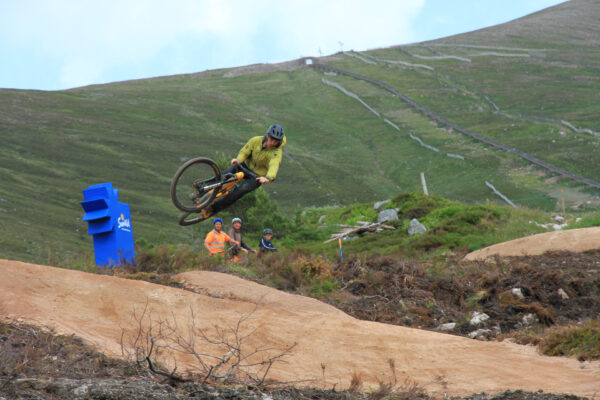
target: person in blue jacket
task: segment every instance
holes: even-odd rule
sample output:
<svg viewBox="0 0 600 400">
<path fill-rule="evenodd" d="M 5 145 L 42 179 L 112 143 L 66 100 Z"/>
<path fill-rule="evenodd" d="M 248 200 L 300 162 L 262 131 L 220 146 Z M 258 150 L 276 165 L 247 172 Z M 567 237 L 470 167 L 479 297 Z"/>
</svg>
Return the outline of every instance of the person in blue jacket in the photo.
<svg viewBox="0 0 600 400">
<path fill-rule="evenodd" d="M 274 247 L 271 241 L 271 240 L 273 236 L 273 231 L 269 228 L 265 228 L 263 232 L 263 236 L 261 239 L 259 246 L 258 256 L 261 256 L 263 253 L 268 252 L 274 252 L 278 249 Z"/>
</svg>

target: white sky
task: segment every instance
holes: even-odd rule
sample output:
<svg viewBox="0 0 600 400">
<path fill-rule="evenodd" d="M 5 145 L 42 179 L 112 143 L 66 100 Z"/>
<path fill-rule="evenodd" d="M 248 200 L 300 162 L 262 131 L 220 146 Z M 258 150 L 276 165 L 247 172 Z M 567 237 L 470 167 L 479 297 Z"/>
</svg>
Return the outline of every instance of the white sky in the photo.
<svg viewBox="0 0 600 400">
<path fill-rule="evenodd" d="M 304 56 L 328 55 L 341 50 L 363 50 L 435 39 L 506 22 L 559 3 L 564 0 L 271 0 L 0 0 L 0 88 L 55 90 L 101 83 L 193 72 L 252 64 L 281 62 Z"/>
</svg>

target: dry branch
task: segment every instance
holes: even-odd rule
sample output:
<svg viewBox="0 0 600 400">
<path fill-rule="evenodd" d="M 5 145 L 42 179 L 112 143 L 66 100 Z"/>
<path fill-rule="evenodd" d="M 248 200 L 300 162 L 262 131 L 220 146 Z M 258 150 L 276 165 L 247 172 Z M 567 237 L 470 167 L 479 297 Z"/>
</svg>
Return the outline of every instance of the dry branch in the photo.
<svg viewBox="0 0 600 400">
<path fill-rule="evenodd" d="M 274 363 L 281 362 L 290 354 L 296 343 L 279 349 L 268 347 L 252 347 L 247 343 L 251 337 L 261 326 L 246 326 L 258 305 L 250 313 L 241 315 L 233 326 L 225 328 L 215 325 L 212 329 L 200 328 L 194 309 L 190 307 L 190 317 L 184 327 L 180 326 L 174 314 L 169 318 L 153 319 L 147 303 L 140 315 L 132 314 L 135 322 L 133 332 L 122 330 L 121 345 L 123 354 L 136 360 L 138 364 L 146 364 L 152 373 L 180 382 L 196 379 L 203 383 L 225 382 L 251 384 L 255 386 L 263 386 L 272 382 L 267 382 L 267 377 Z M 177 368 L 176 359 L 178 354 L 192 357 L 197 363 L 189 378 L 176 374 Z M 175 367 L 169 372 L 164 366 L 170 362 Z"/>
<path fill-rule="evenodd" d="M 342 229 L 336 233 L 332 234 L 330 238 L 323 243 L 327 243 L 336 240 L 340 238 L 344 239 L 346 237 L 350 235 L 355 234 L 361 235 L 367 233 L 373 233 L 380 232 L 384 230 L 393 230 L 397 229 L 391 226 L 379 223 L 369 223 L 364 225 L 339 225 Z"/>
</svg>

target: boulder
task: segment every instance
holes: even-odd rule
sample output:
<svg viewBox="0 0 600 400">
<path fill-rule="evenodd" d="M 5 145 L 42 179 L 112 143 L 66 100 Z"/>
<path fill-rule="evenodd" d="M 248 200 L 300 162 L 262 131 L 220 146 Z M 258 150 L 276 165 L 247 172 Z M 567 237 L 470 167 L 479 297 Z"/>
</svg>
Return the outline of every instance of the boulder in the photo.
<svg viewBox="0 0 600 400">
<path fill-rule="evenodd" d="M 386 204 L 391 201 L 389 198 L 388 200 L 380 201 L 374 203 L 374 209 L 376 210 L 380 208 L 381 206 Z"/>
<path fill-rule="evenodd" d="M 563 288 L 559 288 L 558 291 L 558 295 L 564 300 L 570 299 L 568 295 Z"/>
<path fill-rule="evenodd" d="M 468 336 L 469 337 L 473 339 L 481 337 L 486 337 L 492 334 L 492 331 L 489 329 L 476 329 L 478 330 L 469 333 Z"/>
<path fill-rule="evenodd" d="M 524 300 L 525 297 L 521 288 L 513 288 L 511 291 L 513 295 L 517 298 L 521 300 Z"/>
<path fill-rule="evenodd" d="M 417 234 L 421 234 L 427 231 L 427 228 L 416 219 L 413 218 L 410 222 L 409 225 L 408 230 L 408 234 L 411 236 Z"/>
<path fill-rule="evenodd" d="M 487 320 L 490 318 L 487 314 L 474 311 L 471 318 L 470 323 L 472 325 L 478 325 Z"/>
<path fill-rule="evenodd" d="M 525 314 L 522 318 L 522 324 L 528 327 L 532 325 L 537 322 L 537 317 L 536 315 L 532 313 L 527 313 L 529 314 Z"/>
<path fill-rule="evenodd" d="M 384 223 L 392 221 L 395 221 L 399 219 L 398 216 L 397 211 L 394 209 L 387 209 L 381 211 L 378 216 L 378 223 Z"/>
<path fill-rule="evenodd" d="M 448 331 L 453 330 L 456 326 L 457 324 L 454 322 L 450 322 L 452 323 L 446 323 L 439 326 L 438 329 L 441 331 Z"/>
</svg>

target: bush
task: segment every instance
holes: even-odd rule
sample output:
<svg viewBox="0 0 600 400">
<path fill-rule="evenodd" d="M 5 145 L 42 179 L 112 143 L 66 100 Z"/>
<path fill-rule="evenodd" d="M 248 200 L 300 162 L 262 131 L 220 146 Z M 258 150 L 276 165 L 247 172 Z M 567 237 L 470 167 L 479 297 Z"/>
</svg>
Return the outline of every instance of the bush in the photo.
<svg viewBox="0 0 600 400">
<path fill-rule="evenodd" d="M 358 221 L 376 221 L 377 219 L 378 212 L 374 209 L 370 203 L 355 206 L 348 208 L 345 213 L 342 214 L 341 219 L 341 223 L 349 225 L 356 225 Z"/>
<path fill-rule="evenodd" d="M 592 214 L 594 215 L 585 216 L 578 222 L 577 222 L 570 226 L 570 228 L 582 228 L 589 227 L 600 226 L 600 214 Z"/>
<path fill-rule="evenodd" d="M 170 273 L 184 271 L 198 268 L 202 263 L 203 254 L 199 250 L 187 245 L 178 246 L 170 245 L 158 245 L 150 248 L 136 247 L 136 266 L 131 269 L 141 272 Z"/>
<path fill-rule="evenodd" d="M 576 327 L 558 328 L 554 330 L 544 339 L 540 345 L 542 352 L 547 355 L 554 356 L 575 356 L 579 361 L 600 359 L 600 320 L 593 320 L 580 327 Z"/>
<path fill-rule="evenodd" d="M 256 266 L 261 276 L 272 286 L 280 290 L 294 291 L 306 295 L 313 293 L 320 295 L 333 291 L 336 284 L 332 278 L 332 272 L 335 266 L 322 255 L 314 256 L 309 256 L 298 253 L 291 253 L 285 257 L 278 253 L 273 254 L 268 254 L 260 259 Z"/>
<path fill-rule="evenodd" d="M 331 279 L 327 279 L 314 285 L 311 291 L 311 296 L 314 297 L 319 298 L 329 294 L 335 291 L 340 287 L 338 282 Z"/>
<path fill-rule="evenodd" d="M 244 228 L 247 232 L 251 232 L 261 236 L 264 228 L 269 227 L 274 231 L 274 238 L 283 237 L 293 231 L 294 225 L 289 219 L 279 212 L 277 204 L 271 200 L 262 187 L 242 197 L 234 205 L 227 210 L 231 215 L 242 219 L 244 223 Z"/>
<path fill-rule="evenodd" d="M 443 206 L 449 203 L 449 201 L 445 199 L 436 197 L 427 196 L 423 194 L 413 193 L 406 193 L 397 196 L 393 199 L 393 203 L 397 204 L 399 209 L 399 215 L 406 219 L 421 218 L 434 210 Z"/>
</svg>

